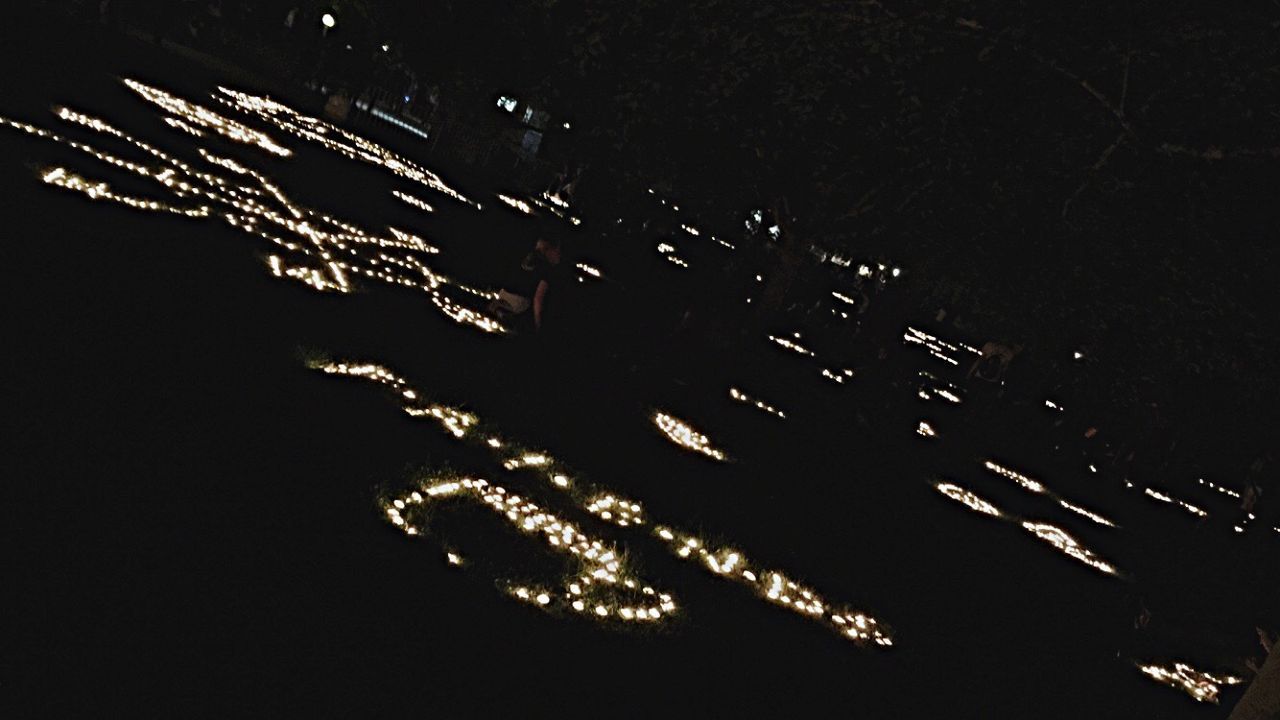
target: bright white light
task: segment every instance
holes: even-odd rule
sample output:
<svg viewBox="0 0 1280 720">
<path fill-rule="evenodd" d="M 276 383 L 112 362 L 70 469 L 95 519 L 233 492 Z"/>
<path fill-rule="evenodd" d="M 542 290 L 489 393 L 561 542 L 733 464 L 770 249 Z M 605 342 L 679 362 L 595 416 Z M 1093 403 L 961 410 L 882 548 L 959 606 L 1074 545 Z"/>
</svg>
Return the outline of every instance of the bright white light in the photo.
<svg viewBox="0 0 1280 720">
<path fill-rule="evenodd" d="M 388 52 L 390 48 L 391 47 L 387 44 L 382 44 L 381 48 L 384 52 Z"/>
<path fill-rule="evenodd" d="M 321 22 L 324 27 L 331 29 L 336 26 L 336 20 L 334 16 L 329 13 L 324 13 L 321 18 Z"/>
<path fill-rule="evenodd" d="M 566 123 L 563 123 L 563 128 L 566 130 L 570 130 L 572 125 L 568 122 L 564 122 Z"/>
<path fill-rule="evenodd" d="M 1079 351 L 1075 351 L 1074 353 L 1073 351 L 1073 359 L 1078 360 L 1082 359 L 1083 358 L 1083 354 Z"/>
<path fill-rule="evenodd" d="M 901 272 L 900 268 L 893 268 L 892 273 L 891 273 L 893 277 L 898 277 L 900 276 Z"/>
</svg>

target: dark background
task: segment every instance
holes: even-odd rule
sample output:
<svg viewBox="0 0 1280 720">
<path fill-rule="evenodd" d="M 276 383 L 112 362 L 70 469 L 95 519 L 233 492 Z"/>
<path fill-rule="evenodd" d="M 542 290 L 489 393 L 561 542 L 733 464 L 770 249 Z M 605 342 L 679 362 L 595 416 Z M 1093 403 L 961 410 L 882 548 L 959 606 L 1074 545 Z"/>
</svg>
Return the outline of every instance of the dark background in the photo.
<svg viewBox="0 0 1280 720">
<path fill-rule="evenodd" d="M 325 297 L 267 277 L 255 242 L 215 224 L 146 216 L 58 192 L 37 183 L 36 168 L 65 157 L 63 149 L 5 131 L 2 143 L 3 291 L 5 636 L 0 695 L 15 715 L 378 716 L 409 713 L 433 717 L 698 715 L 920 717 L 1221 717 L 1227 714 L 1143 679 L 1131 665 L 1135 655 L 1229 668 L 1254 647 L 1252 626 L 1273 607 L 1274 540 L 1256 531 L 1238 542 L 1229 532 L 1230 505 L 1202 496 L 1216 519 L 1206 524 L 1120 491 L 1118 476 L 1090 478 L 1078 457 L 1049 452 L 1063 438 L 1034 403 L 1016 405 L 977 388 L 960 410 L 916 405 L 911 376 L 928 358 L 896 348 L 897 325 L 884 337 L 890 359 L 856 358 L 867 372 L 848 388 L 821 385 L 815 369 L 760 342 L 743 358 L 701 353 L 684 364 L 674 342 L 635 359 L 607 345 L 591 361 L 548 365 L 528 345 L 488 338 L 444 322 L 418 296 L 379 289 L 349 297 Z M 550 618 L 503 598 L 482 563 L 526 542 L 481 512 L 442 513 L 433 535 L 411 543 L 380 519 L 374 503 L 381 490 L 442 467 L 485 473 L 513 487 L 534 486 L 534 477 L 506 477 L 401 413 L 376 389 L 306 371 L 301 358 L 310 350 L 384 362 L 442 401 L 466 405 L 511 435 L 546 448 L 590 479 L 642 500 L 651 516 L 732 542 L 761 564 L 785 569 L 834 600 L 867 609 L 896 628 L 897 648 L 865 651 L 668 556 L 645 538 L 621 535 L 654 584 L 672 588 L 686 611 L 670 631 L 614 633 L 577 619 Z M 115 78 L 136 76 L 199 101 L 226 77 L 105 29 L 16 18 L 6 28 L 4 115 L 53 127 L 45 108 L 59 102 L 180 145 Z M 491 209 L 480 215 L 445 205 L 438 217 L 413 219 L 387 195 L 389 178 L 290 141 L 300 155 L 287 163 L 251 156 L 304 203 L 336 208 L 365 221 L 398 216 L 444 247 L 443 268 L 476 270 L 487 255 L 517 252 L 533 237 L 523 219 Z M 975 460 L 989 455 L 1029 469 L 1056 490 L 1119 519 L 1123 533 L 1067 525 L 1089 546 L 1130 573 L 1124 580 L 1099 576 L 1007 525 L 980 518 L 937 496 L 926 481 L 943 472 L 1016 513 L 1070 521 L 980 472 Z M 646 415 L 657 406 L 693 420 L 736 458 L 723 467 L 681 453 L 656 437 Z M 788 425 L 730 404 L 721 393 L 730 382 L 792 411 Z M 495 186 L 466 168 L 441 168 L 479 198 Z M 911 430 L 926 415 L 946 434 L 936 447 L 917 441 Z M 1139 596 L 1156 612 L 1149 637 L 1130 630 Z M 460 573 L 442 562 L 441 541 L 478 562 Z M 284 84 L 272 90 L 314 113 L 320 101 Z M 1211 447 L 1245 464 L 1226 429 Z M 1176 488 L 1194 502 L 1190 468 L 1178 468 Z M 641 298 L 671 290 L 657 280 L 626 291 Z M 596 235 L 583 234 L 575 252 L 604 254 Z M 403 136 L 394 146 L 414 158 L 417 148 Z"/>
</svg>

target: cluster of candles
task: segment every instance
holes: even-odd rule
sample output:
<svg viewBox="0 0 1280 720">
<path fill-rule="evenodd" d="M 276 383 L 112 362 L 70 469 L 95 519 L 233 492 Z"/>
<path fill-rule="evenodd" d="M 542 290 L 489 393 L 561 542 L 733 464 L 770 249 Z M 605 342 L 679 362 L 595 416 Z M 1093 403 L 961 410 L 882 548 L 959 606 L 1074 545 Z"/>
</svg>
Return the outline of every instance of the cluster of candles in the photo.
<svg viewBox="0 0 1280 720">
<path fill-rule="evenodd" d="M 1235 499 L 1240 499 L 1242 495 L 1238 492 L 1228 488 L 1200 478 L 1198 481 L 1199 484 L 1208 486 L 1209 488 L 1226 495 Z"/>
<path fill-rule="evenodd" d="M 638 587 L 615 548 L 588 537 L 572 525 L 525 500 L 478 479 L 438 480 L 417 486 L 383 504 L 389 520 L 410 535 L 421 531 L 409 512 L 431 498 L 457 495 L 482 500 L 526 533 L 541 534 L 552 547 L 590 562 L 585 572 L 568 577 L 558 589 L 528 584 L 507 584 L 514 598 L 547 609 L 567 608 L 575 612 L 604 619 L 648 621 L 660 620 L 676 610 L 671 596 L 643 586 L 639 592 L 650 599 L 647 605 L 615 598 L 619 587 L 634 590 Z M 641 503 L 605 490 L 585 488 L 572 480 L 558 462 L 544 451 L 513 450 L 516 444 L 493 433 L 481 433 L 475 416 L 441 405 L 423 406 L 419 394 L 395 373 L 375 364 L 326 362 L 314 365 L 325 372 L 369 380 L 391 389 L 404 409 L 431 407 L 423 414 L 438 418 L 456 439 L 472 438 L 502 459 L 504 468 L 513 471 L 531 467 L 546 473 L 556 491 L 566 493 L 586 512 L 617 527 L 630 529 L 647 525 Z M 765 601 L 822 623 L 855 643 L 889 647 L 894 645 L 890 629 L 868 613 L 831 605 L 812 590 L 787 577 L 782 571 L 768 571 L 751 566 L 741 551 L 726 548 L 712 553 L 703 539 L 663 524 L 652 528 L 652 534 L 679 558 L 698 561 L 711 575 L 748 585 Z M 691 440 L 698 435 L 688 428 Z"/>
<path fill-rule="evenodd" d="M 1118 526 L 1114 522 L 1094 512 L 1073 503 L 1069 502 L 1047 489 L 1045 485 L 1023 474 L 990 460 L 985 460 L 982 465 L 990 472 L 1012 480 L 1021 487 L 1035 494 L 1044 495 L 1052 499 L 1062 507 L 1070 511 L 1101 525 L 1114 528 Z"/>
<path fill-rule="evenodd" d="M 644 524 L 641 506 L 637 503 L 620 499 L 611 494 L 606 494 L 590 500 L 586 507 L 587 511 L 606 521 L 611 522 L 621 527 Z"/>
<path fill-rule="evenodd" d="M 922 379 L 918 391 L 918 396 L 925 401 L 938 397 L 951 404 L 961 404 L 962 400 L 959 389 L 952 385 L 941 381 L 930 373 L 921 370 L 919 374 Z"/>
<path fill-rule="evenodd" d="M 1021 527 L 1064 554 L 1094 569 L 1109 575 L 1116 575 L 1118 571 L 1114 566 L 1100 558 L 1064 530 L 1049 523 L 1027 521 L 1015 518 L 1003 512 L 993 504 L 974 493 L 960 486 L 950 482 L 938 482 L 933 486 L 942 494 L 976 512 L 1017 523 Z"/>
<path fill-rule="evenodd" d="M 675 246 L 665 242 L 662 242 L 657 245 L 657 250 L 660 255 L 668 261 L 680 267 L 685 268 L 689 267 L 688 263 L 675 254 L 677 249 Z"/>
<path fill-rule="evenodd" d="M 659 621 L 677 610 L 673 597 L 639 581 L 617 549 L 583 532 L 571 523 L 544 510 L 529 500 L 482 479 L 461 478 L 457 479 L 429 479 L 382 501 L 383 509 L 389 521 L 409 535 L 419 535 L 436 502 L 444 498 L 459 497 L 482 503 L 504 518 L 520 532 L 541 537 L 554 552 L 574 555 L 582 570 L 562 580 L 560 591 L 514 584 L 509 591 L 517 598 L 545 608 L 555 606 L 604 619 L 631 621 Z"/>
<path fill-rule="evenodd" d="M 854 371 L 851 369 L 832 370 L 827 368 L 822 368 L 820 373 L 824 378 L 837 384 L 843 384 L 854 376 Z"/>
<path fill-rule="evenodd" d="M 64 189 L 82 193 L 90 199 L 96 200 L 100 199 L 112 201 L 137 210 L 172 213 L 194 218 L 204 218 L 209 216 L 210 210 L 205 206 L 191 208 L 172 205 L 152 200 L 146 200 L 114 192 L 106 182 L 88 180 L 62 167 L 53 167 L 44 172 L 41 177 L 43 182 Z"/>
<path fill-rule="evenodd" d="M 1161 502 L 1178 506 L 1184 509 L 1189 513 L 1198 517 L 1208 517 L 1208 512 L 1183 500 L 1178 499 L 1149 487 L 1144 489 L 1144 494 L 1156 500 Z"/>
<path fill-rule="evenodd" d="M 1045 486 L 1039 482 L 1027 476 L 989 460 L 987 460 L 982 463 L 986 469 L 996 474 L 1012 480 L 1021 487 L 1031 492 L 1038 494 L 1044 494 L 1046 490 Z"/>
<path fill-rule="evenodd" d="M 251 145 L 278 157 L 285 158 L 292 156 L 292 151 L 273 140 L 270 136 L 238 122 L 224 117 L 208 109 L 132 79 L 125 79 L 124 84 L 140 96 L 187 124 L 213 131 L 235 142 Z"/>
<path fill-rule="evenodd" d="M 187 134 L 197 138 L 201 138 L 205 137 L 205 133 L 201 130 L 176 117 L 167 117 L 163 119 L 167 125 Z"/>
<path fill-rule="evenodd" d="M 700 562 L 710 573 L 749 585 L 764 599 L 812 619 L 822 620 L 831 628 L 845 637 L 859 643 L 871 642 L 879 646 L 888 647 L 894 645 L 890 631 L 870 615 L 842 608 L 834 609 L 814 591 L 800 585 L 780 572 L 754 569 L 740 551 L 724 547 L 715 551 L 709 550 L 703 540 L 695 536 L 675 531 L 669 527 L 659 526 L 654 528 L 654 533 L 679 557 Z"/>
<path fill-rule="evenodd" d="M 217 156 L 203 148 L 197 148 L 200 157 L 212 167 L 240 176 L 233 178 L 199 169 L 98 119 L 67 108 L 54 108 L 58 119 L 119 140 L 148 156 L 146 162 L 131 161 L 31 125 L 1 118 L 3 125 L 68 146 L 120 170 L 156 183 L 172 196 L 199 204 L 176 204 L 118 194 L 105 182 L 87 179 L 61 166 L 41 172 L 43 182 L 97 200 L 108 200 L 140 211 L 174 213 L 197 219 L 216 217 L 231 227 L 303 258 L 295 263 L 276 253 L 265 258 L 272 275 L 299 281 L 317 291 L 353 292 L 352 278 L 362 277 L 425 292 L 435 307 L 452 320 L 491 333 L 506 332 L 498 320 L 464 306 L 444 294 L 446 286 L 487 299 L 496 296 L 492 291 L 475 289 L 434 272 L 414 254 L 440 252 L 416 236 L 390 227 L 390 238 L 368 233 L 352 224 L 294 203 L 287 194 L 262 174 L 234 160 Z M 134 80 L 123 81 L 132 90 L 192 128 L 209 130 L 284 158 L 292 153 L 268 136 L 200 106 Z M 339 144 L 349 153 L 376 160 L 395 173 L 418 179 L 443 192 L 452 190 L 433 180 L 434 176 L 401 160 L 385 149 L 331 126 L 299 116 L 272 102 L 237 94 L 239 109 L 271 108 L 268 117 L 287 116 L 327 142 L 330 134 L 352 139 L 353 145 Z"/>
<path fill-rule="evenodd" d="M 1113 575 L 1117 573 L 1116 568 L 1098 557 L 1065 531 L 1051 524 L 1022 521 L 1021 526 L 1043 540 L 1069 556 L 1104 573 Z"/>
<path fill-rule="evenodd" d="M 405 179 L 418 183 L 435 191 L 478 209 L 482 207 L 445 183 L 439 176 L 377 144 L 339 127 L 297 112 L 285 105 L 267 98 L 219 87 L 220 96 L 214 96 L 220 101 L 241 111 L 255 116 L 298 138 L 312 142 L 345 157 L 377 166 Z"/>
<path fill-rule="evenodd" d="M 689 450 L 700 453 L 719 461 L 727 460 L 725 453 L 713 447 L 707 436 L 699 432 L 682 420 L 663 412 L 656 412 L 653 416 L 653 422 L 670 441 Z"/>
<path fill-rule="evenodd" d="M 434 208 L 430 204 L 423 200 L 414 196 L 399 190 L 393 190 L 392 195 L 398 199 L 425 212 L 434 212 Z"/>
<path fill-rule="evenodd" d="M 499 192 L 496 196 L 500 201 L 524 214 L 531 215 L 535 212 L 533 206 L 523 200 Z"/>
<path fill-rule="evenodd" d="M 1235 685 L 1243 682 L 1243 678 L 1227 675 L 1216 675 L 1198 670 L 1187 663 L 1175 662 L 1172 666 L 1140 663 L 1137 666 L 1140 671 L 1157 682 L 1182 690 L 1197 701 L 1217 704 L 1222 685 Z"/>
<path fill-rule="evenodd" d="M 1003 513 L 995 506 L 968 490 L 952 483 L 940 482 L 935 485 L 936 489 L 944 495 L 965 505 L 975 511 L 995 517 L 1003 517 Z"/>
<path fill-rule="evenodd" d="M 789 338 L 772 335 L 766 337 L 772 342 L 788 350 L 804 356 L 815 357 L 815 353 L 809 349 Z M 792 337 L 796 340 L 801 339 L 801 333 L 795 332 Z"/>
<path fill-rule="evenodd" d="M 913 327 L 908 327 L 904 333 L 903 340 L 908 344 L 918 345 L 927 349 L 931 355 L 954 366 L 959 364 L 959 360 L 954 356 L 966 351 L 977 355 L 981 354 L 979 350 L 963 343 L 955 343 L 944 340 Z"/>
<path fill-rule="evenodd" d="M 736 401 L 747 405 L 751 405 L 762 411 L 775 416 L 781 419 L 786 419 L 786 414 L 765 402 L 753 398 L 734 387 L 729 388 L 730 397 Z"/>
<path fill-rule="evenodd" d="M 1143 488 L 1143 494 L 1159 502 L 1180 507 L 1191 515 L 1200 518 L 1208 517 L 1209 513 L 1198 506 L 1172 496 L 1165 492 L 1149 487 Z M 1238 534 L 1244 534 L 1248 527 L 1258 517 L 1252 512 L 1245 511 L 1243 519 L 1233 525 L 1233 531 Z M 1200 478 L 1198 484 L 1205 485 L 1227 496 L 1237 499 L 1241 497 L 1239 493 L 1230 489 Z M 1280 526 L 1272 526 L 1273 531 L 1280 534 Z M 1133 488 L 1133 484 L 1126 480 L 1126 487 Z"/>
<path fill-rule="evenodd" d="M 577 269 L 583 273 L 597 279 L 602 279 L 603 275 L 601 270 L 586 263 L 578 262 L 576 265 Z"/>
<path fill-rule="evenodd" d="M 321 271 L 313 267 L 297 266 L 286 266 L 278 255 L 269 255 L 266 259 L 273 277 L 294 279 L 307 285 L 320 292 L 334 291 L 340 293 L 349 292 L 349 286 L 330 281 Z"/>
<path fill-rule="evenodd" d="M 534 203 L 550 212 L 557 217 L 568 222 L 572 225 L 576 226 L 581 225 L 581 219 L 569 214 L 569 204 L 556 194 L 548 193 L 544 192 L 541 197 L 535 197 L 531 198 Z"/>
<path fill-rule="evenodd" d="M 457 438 L 464 438 L 477 423 L 476 416 L 446 405 L 426 403 L 422 400 L 417 392 L 409 387 L 407 381 L 381 366 L 369 363 L 321 362 L 312 366 L 326 374 L 366 379 L 383 385 L 393 390 L 400 399 L 402 408 L 409 416 L 435 419 L 452 435 Z"/>
</svg>

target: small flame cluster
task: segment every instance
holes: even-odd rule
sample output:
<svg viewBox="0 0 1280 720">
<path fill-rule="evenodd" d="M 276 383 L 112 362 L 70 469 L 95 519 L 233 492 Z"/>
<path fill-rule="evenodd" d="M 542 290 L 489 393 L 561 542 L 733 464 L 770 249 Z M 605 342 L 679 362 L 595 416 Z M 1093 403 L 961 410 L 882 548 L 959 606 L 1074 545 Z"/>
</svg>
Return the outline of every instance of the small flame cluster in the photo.
<svg viewBox="0 0 1280 720">
<path fill-rule="evenodd" d="M 1143 664 L 1139 663 L 1137 667 L 1141 672 L 1155 681 L 1181 690 L 1197 701 L 1218 704 L 1221 685 L 1235 685 L 1243 682 L 1243 678 L 1227 675 L 1214 675 L 1197 669 L 1186 663 L 1176 662 L 1171 665 Z"/>
<path fill-rule="evenodd" d="M 637 503 L 626 501 L 616 497 L 610 493 L 590 499 L 586 510 L 606 521 L 625 527 L 644 524 L 641 506 Z"/>
<path fill-rule="evenodd" d="M 974 493 L 958 485 L 948 482 L 938 482 L 933 486 L 943 495 L 962 504 L 976 512 L 1017 523 L 1021 527 L 1068 556 L 1094 569 L 1109 575 L 1117 575 L 1118 571 L 1114 566 L 1100 558 L 1064 530 L 1048 523 L 1026 521 L 1015 518 L 1003 512 L 993 504 Z"/>
<path fill-rule="evenodd" d="M 529 198 L 538 206 L 550 212 L 557 217 L 568 222 L 574 226 L 581 225 L 581 219 L 569 214 L 569 204 L 557 194 L 548 193 L 544 193 L 539 197 Z"/>
<path fill-rule="evenodd" d="M 1204 485 L 1220 493 L 1236 499 L 1240 499 L 1242 495 L 1238 492 L 1204 479 L 1201 478 L 1197 480 L 1199 484 Z"/>
<path fill-rule="evenodd" d="M 474 415 L 445 405 L 423 403 L 416 392 L 408 386 L 407 381 L 382 367 L 375 364 L 352 364 L 337 362 L 316 364 L 315 368 L 327 374 L 367 379 L 384 385 L 395 391 L 401 400 L 403 410 L 412 417 L 436 419 L 455 438 L 464 438 L 478 422 Z"/>
<path fill-rule="evenodd" d="M 989 460 L 983 462 L 985 468 L 994 473 L 1012 480 L 1018 485 L 1031 492 L 1038 494 L 1045 494 L 1047 491 L 1044 485 L 1039 482 L 1034 480 L 1029 477 Z"/>
<path fill-rule="evenodd" d="M 700 561 L 713 574 L 748 585 L 767 601 L 807 617 L 827 622 L 831 628 L 847 638 L 859 643 L 871 642 L 882 647 L 893 646 L 891 633 L 873 617 L 861 612 L 832 608 L 813 590 L 801 586 L 779 572 L 753 569 L 740 551 L 725 548 L 715 551 L 709 550 L 701 539 L 663 526 L 654 527 L 654 534 L 663 541 L 681 558 Z"/>
<path fill-rule="evenodd" d="M 176 117 L 167 117 L 163 119 L 167 125 L 196 138 L 201 138 L 205 137 L 205 132 L 197 128 Z"/>
<path fill-rule="evenodd" d="M 1022 527 L 1067 555 L 1087 565 L 1104 573 L 1114 575 L 1117 571 L 1115 567 L 1099 558 L 1064 530 L 1048 523 L 1038 523 L 1022 521 Z"/>
<path fill-rule="evenodd" d="M 594 278 L 599 279 L 604 278 L 601 270 L 586 263 L 580 262 L 575 265 L 581 272 Z"/>
<path fill-rule="evenodd" d="M 706 435 L 702 434 L 680 419 L 662 412 L 656 412 L 653 417 L 653 422 L 670 441 L 689 450 L 700 453 L 719 461 L 724 461 L 726 457 L 725 453 L 713 447 Z"/>
<path fill-rule="evenodd" d="M 501 202 L 527 215 L 531 215 L 535 212 L 533 206 L 524 201 L 509 195 L 498 193 L 496 195 Z"/>
<path fill-rule="evenodd" d="M 833 370 L 826 368 L 822 368 L 820 372 L 821 376 L 826 379 L 837 384 L 843 385 L 846 381 L 854 376 L 854 371 L 851 369 L 843 369 Z"/>
<path fill-rule="evenodd" d="M 959 388 L 940 380 L 929 372 L 923 371 L 919 373 L 922 380 L 918 390 L 918 396 L 923 400 L 930 400 L 936 397 L 940 398 L 950 404 L 957 405 L 963 402 Z"/>
<path fill-rule="evenodd" d="M 781 419 L 786 419 L 785 413 L 770 405 L 764 402 L 751 397 L 743 392 L 731 386 L 729 390 L 730 397 L 734 400 L 742 404 L 751 405 L 764 412 L 775 416 Z"/>
<path fill-rule="evenodd" d="M 1199 517 L 1208 517 L 1207 511 L 1187 502 L 1173 497 L 1167 494 L 1149 487 L 1144 489 L 1144 494 L 1158 501 L 1180 507 L 1192 515 Z"/>
<path fill-rule="evenodd" d="M 678 250 L 673 244 L 662 242 L 657 245 L 657 250 L 660 255 L 668 261 L 682 268 L 688 268 L 689 266 L 687 262 L 674 253 Z"/>
<path fill-rule="evenodd" d="M 1021 487 L 1035 494 L 1045 495 L 1058 503 L 1061 507 L 1101 525 L 1114 528 L 1118 526 L 1114 522 L 1096 513 L 1064 499 L 1058 496 L 1041 483 L 1023 474 L 987 459 L 983 464 L 985 468 L 993 473 L 1012 480 Z"/>
<path fill-rule="evenodd" d="M 189 127 L 193 125 L 213 131 L 235 142 L 255 146 L 277 157 L 286 158 L 292 156 L 292 151 L 275 141 L 269 136 L 236 121 L 224 117 L 208 109 L 137 81 L 125 78 L 124 84 L 143 98 L 183 121 Z"/>
<path fill-rule="evenodd" d="M 795 341 L 801 339 L 801 333 L 797 332 L 792 335 L 794 339 L 772 335 L 767 336 L 770 341 L 788 350 L 804 356 L 815 357 L 814 352 Z"/>
<path fill-rule="evenodd" d="M 392 195 L 409 205 L 417 208 L 425 212 L 434 212 L 434 208 L 430 204 L 423 200 L 407 193 L 397 190 L 393 190 Z"/>
<path fill-rule="evenodd" d="M 935 485 L 936 489 L 944 495 L 965 505 L 975 511 L 995 517 L 1003 517 L 1003 513 L 995 506 L 974 493 L 955 484 L 942 482 Z"/>
<path fill-rule="evenodd" d="M 954 356 L 966 351 L 975 354 L 980 354 L 979 350 L 963 343 L 955 343 L 944 340 L 913 327 L 908 327 L 904 334 L 903 340 L 907 343 L 921 346 L 928 350 L 931 355 L 954 366 L 959 365 L 959 360 Z"/>
<path fill-rule="evenodd" d="M 482 207 L 449 186 L 436 174 L 375 143 L 339 127 L 297 112 L 285 105 L 267 98 L 219 87 L 219 101 L 238 110 L 257 117 L 296 137 L 316 144 L 349 159 L 373 165 L 478 209 Z"/>
</svg>

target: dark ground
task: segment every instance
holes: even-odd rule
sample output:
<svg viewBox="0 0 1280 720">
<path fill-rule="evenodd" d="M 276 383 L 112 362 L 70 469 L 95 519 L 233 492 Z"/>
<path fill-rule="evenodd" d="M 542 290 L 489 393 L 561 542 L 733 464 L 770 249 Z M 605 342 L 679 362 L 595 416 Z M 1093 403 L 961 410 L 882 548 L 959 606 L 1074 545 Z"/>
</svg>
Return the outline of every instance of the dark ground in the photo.
<svg viewBox="0 0 1280 720">
<path fill-rule="evenodd" d="M 40 185 L 33 170 L 62 152 L 7 131 L 0 134 L 0 207 L 6 226 L 3 243 L 5 602 L 0 698 L 11 717 L 128 716 L 547 716 L 739 716 L 1211 718 L 1227 714 L 1143 679 L 1131 665 L 1134 598 L 1144 595 L 1168 633 L 1146 642 L 1151 656 L 1216 667 L 1251 648 L 1256 560 L 1217 525 L 1198 527 L 1177 512 L 1116 491 L 1118 478 L 1091 479 L 1075 460 L 1050 457 L 1051 421 L 1034 406 L 1019 408 L 980 391 L 960 410 L 917 405 L 909 379 L 918 366 L 939 370 L 923 354 L 901 350 L 844 389 L 820 385 L 814 369 L 761 344 L 712 382 L 681 384 L 602 349 L 573 374 L 531 376 L 530 348 L 444 323 L 419 296 L 382 289 L 346 297 L 321 296 L 267 276 L 253 241 L 213 223 L 170 220 L 95 203 Z M 788 570 L 833 599 L 868 609 L 896 628 L 896 649 L 865 651 L 667 555 L 646 539 L 625 535 L 646 576 L 673 589 L 686 610 L 671 632 L 612 633 L 585 621 L 549 618 L 507 600 L 484 578 L 445 566 L 435 537 L 409 543 L 377 515 L 378 489 L 409 479 L 417 468 L 464 467 L 459 449 L 428 426 L 408 421 L 377 389 L 305 370 L 298 348 L 386 363 L 441 400 L 466 405 L 511 435 L 545 447 L 591 479 L 644 501 L 651 516 L 730 540 L 762 563 Z M 52 127 L 47 106 L 64 102 L 150 136 L 163 134 L 153 114 L 115 82 L 114 76 L 141 77 L 198 101 L 224 79 L 135 42 L 18 25 L 8 27 L 2 52 L 9 77 L 0 113 Z M 303 202 L 360 209 L 356 217 L 406 217 L 373 172 L 292 142 L 300 157 L 288 164 L 256 158 Z M 978 517 L 937 496 L 926 481 L 940 471 L 1014 511 L 1062 521 L 1093 549 L 1131 573 L 1131 579 L 1103 578 L 1010 527 Z M 485 249 L 525 247 L 529 231 L 513 216 L 488 206 L 482 215 L 454 210 L 415 223 L 446 250 L 440 264 L 473 270 Z M 1124 532 L 1097 532 L 1050 511 L 978 471 L 977 456 L 1001 457 L 1122 521 Z M 679 452 L 656 438 L 646 414 L 657 405 L 694 420 L 738 461 L 719 467 Z M 784 431 L 770 418 L 730 405 L 721 394 L 731 381 L 796 412 Z M 479 529 L 460 529 L 446 540 L 474 557 L 507 531 L 479 514 Z M 948 436 L 936 447 L 919 442 L 911 430 L 926 415 Z M 595 250 L 588 226 L 577 248 Z"/>
</svg>

